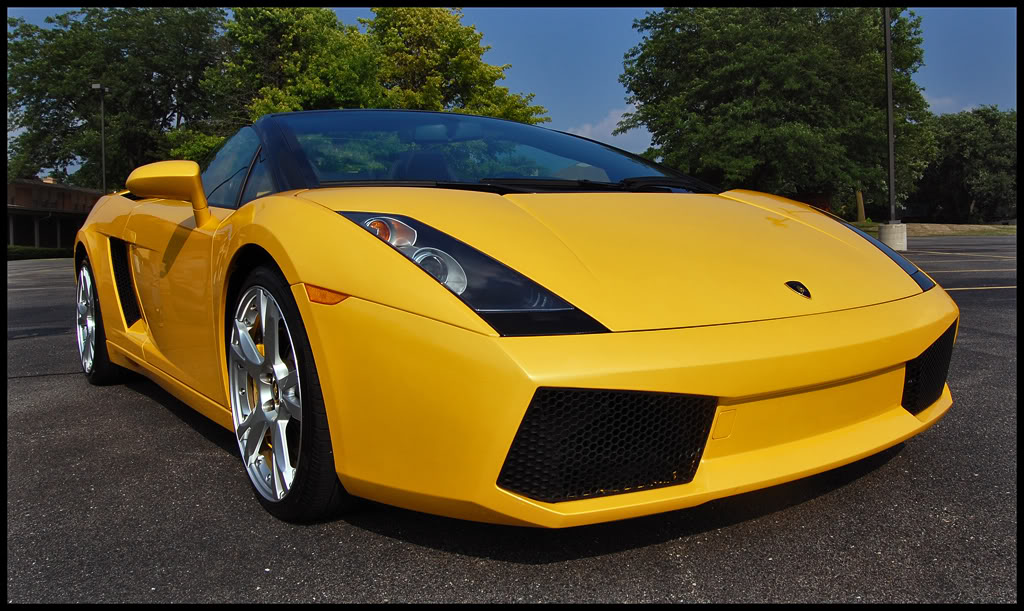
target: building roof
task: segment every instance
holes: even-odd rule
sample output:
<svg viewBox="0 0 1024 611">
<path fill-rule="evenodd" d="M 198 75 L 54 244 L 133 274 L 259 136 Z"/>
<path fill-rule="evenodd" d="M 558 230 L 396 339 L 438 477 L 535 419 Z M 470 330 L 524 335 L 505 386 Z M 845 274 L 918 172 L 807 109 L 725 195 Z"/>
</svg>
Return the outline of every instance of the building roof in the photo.
<svg viewBox="0 0 1024 611">
<path fill-rule="evenodd" d="M 19 178 L 9 182 L 8 184 L 18 184 L 29 185 L 35 187 L 40 187 L 55 188 L 80 192 L 94 195 L 98 197 L 104 194 L 101 189 L 93 189 L 52 182 L 40 179 L 31 179 Z"/>
</svg>

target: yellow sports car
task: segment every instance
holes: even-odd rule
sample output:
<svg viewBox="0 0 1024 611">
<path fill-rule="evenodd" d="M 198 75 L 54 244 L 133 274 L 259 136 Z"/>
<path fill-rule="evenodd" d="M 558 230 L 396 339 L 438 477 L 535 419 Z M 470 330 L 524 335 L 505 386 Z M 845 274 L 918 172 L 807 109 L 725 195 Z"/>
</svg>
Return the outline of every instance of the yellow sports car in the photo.
<svg viewBox="0 0 1024 611">
<path fill-rule="evenodd" d="M 958 307 L 928 276 L 895 252 L 852 226 L 801 203 L 753 191 L 721 190 L 629 153 L 584 138 L 508 121 L 450 113 L 350 110 L 270 114 L 237 132 L 204 164 L 170 160 L 137 168 L 126 181 L 127 191 L 101 198 L 76 238 L 77 338 L 83 368 L 91 383 L 110 383 L 127 369 L 142 373 L 234 434 L 256 497 L 271 514 L 290 521 L 322 520 L 362 497 L 424 512 L 495 523 L 566 527 L 668 511 L 822 472 L 880 451 L 932 426 L 953 404 L 946 380 L 958 319 Z"/>
</svg>

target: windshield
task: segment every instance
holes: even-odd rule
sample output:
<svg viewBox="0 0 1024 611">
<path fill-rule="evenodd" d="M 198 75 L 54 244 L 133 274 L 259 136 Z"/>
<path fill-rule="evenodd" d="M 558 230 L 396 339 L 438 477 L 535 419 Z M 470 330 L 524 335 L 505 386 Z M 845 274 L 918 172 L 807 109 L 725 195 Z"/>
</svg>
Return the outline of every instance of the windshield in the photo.
<svg viewBox="0 0 1024 611">
<path fill-rule="evenodd" d="M 483 179 L 521 179 L 615 182 L 631 177 L 672 177 L 664 168 L 598 143 L 550 130 L 509 121 L 449 113 L 353 110 L 345 111 L 299 113 L 277 115 L 277 119 L 302 150 L 321 184 L 363 181 L 424 181 L 478 183 Z"/>
</svg>

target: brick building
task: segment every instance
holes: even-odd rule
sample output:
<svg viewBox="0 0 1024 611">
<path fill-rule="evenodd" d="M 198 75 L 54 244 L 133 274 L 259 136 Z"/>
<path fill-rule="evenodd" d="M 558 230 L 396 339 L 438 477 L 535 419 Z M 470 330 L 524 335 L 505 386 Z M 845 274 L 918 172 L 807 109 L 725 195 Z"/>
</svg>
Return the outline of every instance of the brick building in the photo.
<svg viewBox="0 0 1024 611">
<path fill-rule="evenodd" d="M 75 235 L 84 222 L 92 207 L 102 194 L 101 190 L 89 189 L 54 183 L 52 179 L 17 179 L 8 183 L 7 215 L 8 219 L 8 245 L 18 245 L 56 248 L 72 246 Z"/>
</svg>

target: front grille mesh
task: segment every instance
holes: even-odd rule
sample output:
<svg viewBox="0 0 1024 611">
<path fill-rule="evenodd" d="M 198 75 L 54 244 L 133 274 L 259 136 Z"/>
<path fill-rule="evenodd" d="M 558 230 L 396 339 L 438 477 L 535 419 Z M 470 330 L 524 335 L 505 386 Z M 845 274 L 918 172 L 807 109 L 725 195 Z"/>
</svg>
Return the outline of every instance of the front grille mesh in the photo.
<svg viewBox="0 0 1024 611">
<path fill-rule="evenodd" d="M 497 482 L 500 487 L 539 501 L 560 502 L 692 482 L 709 435 L 717 404 L 717 397 L 665 393 L 588 389 L 540 388 L 535 393 L 509 451 Z"/>
<path fill-rule="evenodd" d="M 905 379 L 901 405 L 909 412 L 916 415 L 936 401 L 942 394 L 949 368 L 957 323 L 956 320 L 935 342 L 920 355 L 906 364 Z"/>
<path fill-rule="evenodd" d="M 120 303 L 127 327 L 129 327 L 141 318 L 138 302 L 132 287 L 131 272 L 128 256 L 128 247 L 126 242 L 115 238 L 110 238 L 110 248 L 113 273 Z"/>
</svg>

